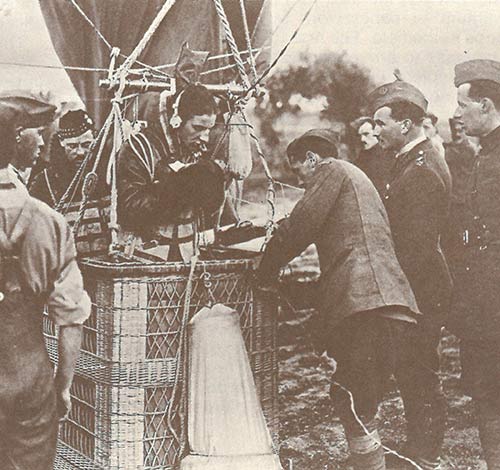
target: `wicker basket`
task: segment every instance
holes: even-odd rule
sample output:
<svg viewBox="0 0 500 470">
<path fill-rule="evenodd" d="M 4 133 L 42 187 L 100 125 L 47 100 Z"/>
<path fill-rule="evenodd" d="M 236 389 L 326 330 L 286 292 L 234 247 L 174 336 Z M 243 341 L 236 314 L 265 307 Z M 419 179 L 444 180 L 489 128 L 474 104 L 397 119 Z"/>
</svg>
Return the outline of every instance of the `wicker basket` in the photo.
<svg viewBox="0 0 500 470">
<path fill-rule="evenodd" d="M 82 262 L 87 289 L 93 301 L 92 313 L 84 328 L 84 340 L 72 389 L 73 407 L 70 418 L 61 429 L 56 469 L 154 470 L 176 468 L 187 446 L 186 390 L 183 378 L 183 331 L 184 299 L 190 268 L 178 263 L 130 263 L 114 264 L 96 260 Z M 278 383 L 275 302 L 254 294 L 248 275 L 253 263 L 250 259 L 217 261 L 199 261 L 194 272 L 189 313 L 189 318 L 212 299 L 234 308 L 240 313 L 242 330 L 261 403 L 273 437 L 277 439 L 278 421 L 277 395 Z M 53 326 L 47 318 L 45 324 L 46 341 L 51 358 L 57 362 L 57 337 Z"/>
</svg>

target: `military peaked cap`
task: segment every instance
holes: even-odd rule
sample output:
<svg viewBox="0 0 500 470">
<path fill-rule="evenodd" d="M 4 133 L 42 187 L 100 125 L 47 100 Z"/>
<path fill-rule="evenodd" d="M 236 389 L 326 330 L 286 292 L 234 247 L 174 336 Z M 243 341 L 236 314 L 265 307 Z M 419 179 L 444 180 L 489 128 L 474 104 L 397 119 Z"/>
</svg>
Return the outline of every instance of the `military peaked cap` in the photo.
<svg viewBox="0 0 500 470">
<path fill-rule="evenodd" d="M 338 135 L 335 131 L 325 128 L 321 129 L 312 129 L 308 131 L 301 136 L 293 140 L 287 147 L 287 156 L 300 155 L 303 150 L 306 149 L 308 144 L 313 141 L 322 140 L 331 145 L 332 151 L 332 157 L 337 157 L 338 153 L 337 151 Z"/>
<path fill-rule="evenodd" d="M 455 66 L 455 76 L 454 83 L 456 87 L 458 87 L 463 84 L 476 80 L 490 80 L 500 85 L 500 62 L 492 60 L 482 59 L 477 59 L 475 60 L 470 60 L 459 64 Z"/>
<path fill-rule="evenodd" d="M 428 102 L 422 92 L 409 83 L 399 80 L 385 84 L 377 88 L 370 94 L 368 98 L 370 106 L 373 112 L 382 107 L 398 102 L 407 102 L 416 105 L 425 112 L 427 111 Z"/>
<path fill-rule="evenodd" d="M 56 107 L 52 105 L 33 98 L 4 94 L 0 94 L 0 125 L 4 125 L 28 128 L 34 128 L 43 126 L 49 124 L 55 118 Z"/>
</svg>

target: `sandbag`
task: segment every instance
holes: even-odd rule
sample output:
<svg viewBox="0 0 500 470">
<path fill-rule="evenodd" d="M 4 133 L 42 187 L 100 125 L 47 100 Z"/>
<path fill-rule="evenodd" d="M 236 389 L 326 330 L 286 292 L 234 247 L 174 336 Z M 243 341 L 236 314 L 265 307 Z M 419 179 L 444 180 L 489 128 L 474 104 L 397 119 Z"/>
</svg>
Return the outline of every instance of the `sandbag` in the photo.
<svg viewBox="0 0 500 470">
<path fill-rule="evenodd" d="M 241 179 L 248 177 L 252 169 L 252 152 L 249 129 L 249 126 L 240 112 L 235 112 L 231 117 L 228 123 L 229 129 L 229 140 L 227 166 L 229 170 Z"/>
<path fill-rule="evenodd" d="M 241 333 L 238 312 L 219 303 L 211 308 L 204 307 L 191 320 L 189 326 L 188 411 L 188 437 L 191 454 L 182 461 L 181 470 L 213 469 L 222 470 L 246 469 L 273 470 L 281 469 L 279 459 L 272 451 L 272 442 L 258 398 L 243 338 Z"/>
</svg>

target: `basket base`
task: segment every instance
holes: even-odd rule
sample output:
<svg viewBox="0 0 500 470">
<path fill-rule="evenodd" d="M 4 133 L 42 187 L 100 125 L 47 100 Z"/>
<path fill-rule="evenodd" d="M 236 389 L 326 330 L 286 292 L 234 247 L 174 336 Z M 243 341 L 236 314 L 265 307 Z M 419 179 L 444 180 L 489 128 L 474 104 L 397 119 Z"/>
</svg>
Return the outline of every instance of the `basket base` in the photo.
<svg viewBox="0 0 500 470">
<path fill-rule="evenodd" d="M 189 455 L 184 458 L 181 463 L 180 470 L 257 470 L 280 470 L 282 469 L 278 455 L 269 454 L 267 455 L 246 455 L 240 456 L 236 455 L 230 456 L 209 456 Z"/>
</svg>

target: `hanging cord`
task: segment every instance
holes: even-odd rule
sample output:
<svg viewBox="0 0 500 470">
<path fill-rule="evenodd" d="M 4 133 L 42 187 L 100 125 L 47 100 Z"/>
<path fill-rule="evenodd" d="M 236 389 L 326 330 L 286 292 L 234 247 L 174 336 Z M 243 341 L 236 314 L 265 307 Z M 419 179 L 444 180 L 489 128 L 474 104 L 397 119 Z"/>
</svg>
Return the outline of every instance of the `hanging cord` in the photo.
<svg viewBox="0 0 500 470">
<path fill-rule="evenodd" d="M 117 182 L 117 164 L 116 157 L 122 144 L 124 141 L 124 134 L 122 126 L 122 119 L 120 107 L 120 100 L 116 99 L 112 99 L 113 120 L 114 126 L 113 145 L 112 150 L 108 164 L 108 177 L 110 178 L 111 188 L 110 222 L 109 226 L 111 233 L 111 244 L 109 248 L 109 254 L 111 255 L 117 250 L 118 242 L 118 232 L 119 228 L 117 220 L 118 195 Z"/>
<path fill-rule="evenodd" d="M 183 397 L 187 397 L 188 381 L 187 375 L 188 359 L 189 361 L 187 339 L 188 333 L 188 325 L 190 313 L 191 297 L 193 289 L 193 283 L 198 257 L 198 253 L 195 254 L 190 261 L 190 270 L 184 294 L 184 298 L 183 311 L 180 329 L 181 333 L 179 347 L 177 355 L 177 364 L 175 380 L 171 398 L 168 409 L 167 416 L 167 424 L 170 431 L 180 446 L 179 456 L 183 456 L 185 450 L 186 444 L 184 437 L 184 431 L 186 428 L 186 410 L 182 403 L 179 409 L 179 413 L 181 425 L 181 437 L 177 434 L 173 420 L 173 404 L 179 393 L 179 386 L 181 386 L 181 392 L 180 401 Z"/>
<path fill-rule="evenodd" d="M 240 0 L 240 7 L 241 11 L 244 30 L 244 34 L 246 43 L 247 50 L 249 51 L 249 61 L 253 79 L 252 82 L 255 83 L 258 78 L 254 56 L 252 50 L 251 40 L 248 23 L 245 5 L 244 0 Z"/>
<path fill-rule="evenodd" d="M 259 140 L 255 132 L 254 126 L 248 120 L 243 110 L 241 110 L 242 116 L 249 129 L 249 135 L 254 140 L 257 152 L 263 166 L 265 175 L 268 181 L 268 185 L 266 193 L 266 200 L 268 207 L 267 213 L 268 219 L 266 226 L 266 236 L 263 249 L 271 237 L 274 230 L 275 210 L 275 205 L 276 193 L 273 178 Z"/>
<path fill-rule="evenodd" d="M 97 168 L 100 162 L 105 144 L 113 121 L 113 115 L 110 113 L 104 124 L 102 133 L 100 136 L 100 144 L 92 170 L 85 177 L 82 189 L 82 200 L 80 205 L 78 217 L 73 227 L 73 235 L 76 237 L 85 213 L 86 208 L 89 198 L 96 186 L 98 177 L 97 174 Z"/>
<path fill-rule="evenodd" d="M 239 51 L 226 14 L 222 4 L 222 0 L 214 0 L 214 4 L 218 15 L 220 20 L 223 27 L 225 37 L 228 44 L 234 60 L 236 62 L 238 71 L 242 82 L 245 88 L 250 88 L 250 82 L 246 70 Z"/>
</svg>

